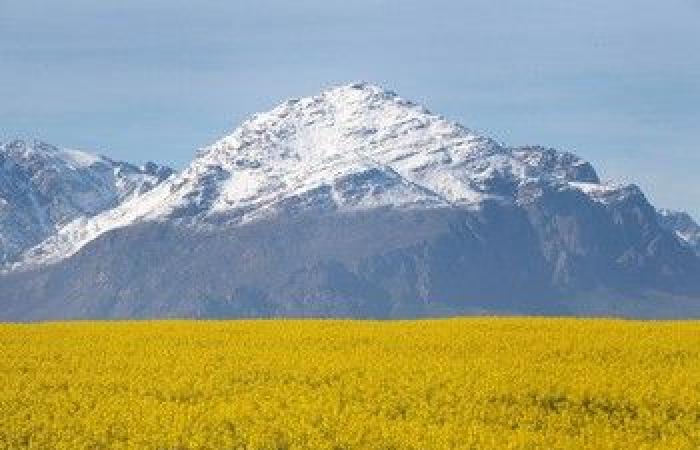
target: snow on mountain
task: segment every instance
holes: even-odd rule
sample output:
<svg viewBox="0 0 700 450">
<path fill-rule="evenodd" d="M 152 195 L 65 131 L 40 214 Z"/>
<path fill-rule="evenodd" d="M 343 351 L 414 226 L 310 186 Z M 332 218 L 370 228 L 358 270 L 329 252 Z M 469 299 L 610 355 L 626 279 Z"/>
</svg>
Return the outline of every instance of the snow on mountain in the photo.
<svg viewBox="0 0 700 450">
<path fill-rule="evenodd" d="M 170 169 L 151 163 L 141 167 L 76 150 L 63 149 L 38 141 L 15 140 L 0 145 L 0 262 L 12 261 L 20 253 L 42 241 L 73 220 L 90 217 L 116 206 L 123 201 L 134 198 L 148 191 L 172 174 Z"/>
<path fill-rule="evenodd" d="M 485 200 L 515 202 L 518 186 L 535 183 L 562 185 L 604 198 L 620 190 L 616 187 L 602 185 L 591 165 L 572 154 L 541 147 L 508 148 L 388 91 L 367 83 L 357 83 L 329 89 L 317 96 L 288 100 L 266 113 L 256 114 L 227 136 L 200 151 L 194 161 L 181 173 L 147 193 L 92 218 L 83 216 L 25 254 L 13 268 L 29 267 L 65 258 L 104 232 L 138 222 L 172 220 L 201 227 L 238 224 L 301 211 L 349 211 L 371 208 L 429 208 L 450 205 L 476 209 Z"/>
<path fill-rule="evenodd" d="M 685 243 L 700 256 L 700 225 L 688 214 L 684 212 L 674 211 L 667 209 L 659 209 L 659 215 L 661 224 L 668 229 L 676 234 L 681 241 Z"/>
<path fill-rule="evenodd" d="M 189 317 L 298 316 L 406 317 L 471 313 L 625 315 L 640 317 L 687 317 L 700 315 L 700 259 L 691 249 L 693 228 L 652 207 L 638 186 L 602 183 L 592 166 L 575 155 L 540 146 L 507 147 L 381 88 L 363 82 L 332 88 L 316 96 L 286 101 L 268 112 L 251 117 L 229 135 L 200 150 L 189 166 L 137 196 L 124 189 L 110 198 L 109 189 L 123 182 L 109 176 L 105 196 L 115 206 L 56 222 L 55 232 L 17 257 L 0 274 L 0 317 L 15 319 L 95 317 Z M 59 165 L 91 169 L 79 177 L 81 186 L 96 177 L 92 172 L 104 160 L 60 151 Z M 97 183 L 76 197 L 97 203 L 102 184 Z"/>
</svg>

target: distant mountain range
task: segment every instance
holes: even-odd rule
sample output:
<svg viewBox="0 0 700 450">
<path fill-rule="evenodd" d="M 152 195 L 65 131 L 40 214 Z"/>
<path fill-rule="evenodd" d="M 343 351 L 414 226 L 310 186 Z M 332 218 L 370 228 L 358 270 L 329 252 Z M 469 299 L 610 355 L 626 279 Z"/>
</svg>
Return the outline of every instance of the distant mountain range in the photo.
<svg viewBox="0 0 700 450">
<path fill-rule="evenodd" d="M 463 314 L 621 315 L 639 317 L 700 317 L 700 228 L 688 214 L 654 209 L 637 186 L 602 183 L 592 166 L 575 155 L 542 147 L 507 147 L 374 85 L 359 83 L 330 89 L 317 96 L 286 101 L 267 113 L 254 115 L 231 134 L 200 151 L 190 165 L 178 173 L 152 162 L 142 167 L 36 142 L 15 141 L 0 146 L 0 320 L 84 318 L 295 316 L 352 317 L 404 317 Z"/>
</svg>

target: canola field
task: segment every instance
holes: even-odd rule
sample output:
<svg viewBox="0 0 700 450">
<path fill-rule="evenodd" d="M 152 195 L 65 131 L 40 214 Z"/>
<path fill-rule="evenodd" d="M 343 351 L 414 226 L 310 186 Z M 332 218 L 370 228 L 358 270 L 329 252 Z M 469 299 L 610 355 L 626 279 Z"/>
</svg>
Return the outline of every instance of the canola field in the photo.
<svg viewBox="0 0 700 450">
<path fill-rule="evenodd" d="M 700 322 L 639 322 L 563 319 L 481 319 L 383 322 L 357 321 L 219 321 L 87 322 L 17 325 L 0 325 L 0 449 L 527 449 L 700 449 Z"/>
</svg>

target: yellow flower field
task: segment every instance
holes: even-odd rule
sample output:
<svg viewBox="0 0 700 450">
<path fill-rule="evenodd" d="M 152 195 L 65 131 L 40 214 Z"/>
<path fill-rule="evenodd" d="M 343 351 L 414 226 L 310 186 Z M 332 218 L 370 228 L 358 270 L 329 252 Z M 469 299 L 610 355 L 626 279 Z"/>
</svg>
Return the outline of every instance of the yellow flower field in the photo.
<svg viewBox="0 0 700 450">
<path fill-rule="evenodd" d="M 462 448 L 527 449 L 686 449 L 700 449 L 700 322 L 639 322 L 563 319 L 466 319 L 386 322 L 352 321 L 236 321 L 86 322 L 0 326 L 0 449 L 85 449 L 114 448 L 179 449 L 434 449 Z"/>
</svg>

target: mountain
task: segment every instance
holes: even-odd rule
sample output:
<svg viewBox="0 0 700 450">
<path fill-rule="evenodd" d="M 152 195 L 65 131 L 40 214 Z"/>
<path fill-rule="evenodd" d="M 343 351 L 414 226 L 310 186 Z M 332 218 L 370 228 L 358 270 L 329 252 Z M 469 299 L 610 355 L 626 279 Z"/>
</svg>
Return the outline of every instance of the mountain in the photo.
<svg viewBox="0 0 700 450">
<path fill-rule="evenodd" d="M 507 147 L 379 87 L 362 82 L 330 89 L 317 96 L 290 100 L 265 113 L 257 114 L 227 136 L 200 151 L 188 167 L 142 194 L 86 219 L 71 222 L 5 266 L 0 282 L 0 318 L 17 320 L 86 317 L 173 317 L 295 316 L 403 317 L 473 313 L 623 315 L 645 317 L 684 317 L 700 315 L 700 258 L 665 223 L 637 186 L 602 183 L 591 164 L 570 153 L 538 146 Z"/>
<path fill-rule="evenodd" d="M 660 209 L 659 213 L 662 226 L 675 233 L 680 240 L 685 243 L 696 252 L 700 256 L 700 227 L 690 215 L 684 212 L 674 211 L 666 209 Z"/>
<path fill-rule="evenodd" d="M 7 263 L 29 248 L 39 243 L 73 220 L 90 217 L 116 206 L 121 202 L 146 192 L 169 176 L 173 170 L 151 163 L 140 167 L 75 150 L 61 149 L 39 141 L 17 140 L 0 144 L 0 263 Z"/>
</svg>

